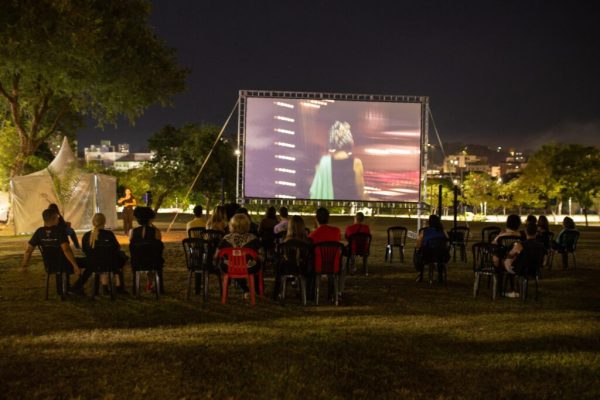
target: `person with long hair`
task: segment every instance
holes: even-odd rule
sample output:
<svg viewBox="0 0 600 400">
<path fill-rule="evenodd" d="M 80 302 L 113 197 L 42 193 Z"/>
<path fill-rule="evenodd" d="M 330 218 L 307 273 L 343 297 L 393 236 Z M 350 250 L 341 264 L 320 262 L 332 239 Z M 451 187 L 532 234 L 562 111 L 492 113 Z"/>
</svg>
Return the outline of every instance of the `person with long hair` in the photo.
<svg viewBox="0 0 600 400">
<path fill-rule="evenodd" d="M 159 290 L 161 294 L 164 294 L 164 289 L 163 270 L 164 260 L 162 253 L 164 249 L 164 245 L 162 241 L 162 236 L 160 230 L 153 225 L 153 221 L 155 217 L 154 211 L 148 207 L 137 207 L 134 211 L 134 216 L 139 226 L 131 230 L 130 239 L 130 247 L 138 243 L 142 243 L 154 245 L 158 248 L 159 256 L 159 260 L 156 260 L 159 266 L 157 273 L 159 277 L 160 287 L 155 289 L 149 276 L 148 279 L 146 291 Z"/>
<path fill-rule="evenodd" d="M 72 240 L 73 244 L 76 249 L 80 249 L 80 246 L 77 235 L 74 229 L 72 229 L 70 222 L 64 220 L 63 216 L 60 212 L 58 205 L 54 203 L 48 205 L 48 209 L 54 210 L 58 214 L 59 218 L 58 228 L 64 231 L 64 233 Z"/>
<path fill-rule="evenodd" d="M 228 221 L 225 207 L 219 205 L 214 209 L 212 214 L 209 218 L 206 223 L 206 229 L 219 231 L 226 232 L 227 222 Z"/>
<path fill-rule="evenodd" d="M 320 199 L 325 200 L 338 199 L 347 200 L 364 198 L 364 168 L 361 160 L 353 155 L 354 140 L 351 131 L 351 127 L 349 123 L 345 121 L 336 121 L 329 129 L 328 153 L 322 156 L 316 168 L 314 177 L 309 190 L 311 199 Z"/>
<path fill-rule="evenodd" d="M 286 242 L 290 240 L 299 240 L 305 242 L 310 243 L 310 239 L 309 239 L 304 221 L 302 217 L 297 215 L 295 215 L 288 219 L 287 232 L 286 236 L 284 240 Z"/>
<path fill-rule="evenodd" d="M 277 215 L 275 207 L 271 206 L 267 210 L 264 217 L 260 222 L 258 230 L 259 234 L 261 234 L 264 232 L 268 232 L 274 235 L 274 229 L 278 222 Z"/>
<path fill-rule="evenodd" d="M 428 226 L 419 232 L 416 242 L 415 261 L 414 260 L 415 267 L 419 273 L 418 281 L 422 280 L 423 270 L 425 265 L 429 260 L 430 256 L 427 252 L 436 251 L 436 248 L 431 248 L 430 245 L 432 241 L 437 241 L 441 239 L 447 240 L 448 237 L 445 231 L 441 220 L 438 215 L 433 214 L 428 217 Z M 438 278 L 441 282 L 443 265 L 438 264 Z M 447 259 L 450 257 L 448 250 Z"/>
<path fill-rule="evenodd" d="M 137 205 L 137 200 L 133 195 L 131 189 L 127 188 L 126 187 L 124 196 L 118 199 L 118 204 L 123 206 L 123 213 L 122 211 L 123 219 L 123 227 L 125 235 L 129 235 L 130 231 L 133 227 L 134 209 Z"/>
<path fill-rule="evenodd" d="M 99 242 L 103 246 L 110 248 L 115 252 L 118 263 L 115 276 L 115 285 L 118 293 L 128 294 L 124 287 L 124 283 L 123 268 L 127 260 L 127 256 L 120 250 L 120 245 L 113 232 L 105 229 L 106 221 L 105 215 L 101 213 L 95 213 L 92 219 L 93 229 L 85 234 L 82 239 L 83 250 L 87 258 L 93 257 L 93 251 Z M 108 277 L 104 273 L 101 277 L 101 282 L 105 292 L 108 290 Z"/>
</svg>

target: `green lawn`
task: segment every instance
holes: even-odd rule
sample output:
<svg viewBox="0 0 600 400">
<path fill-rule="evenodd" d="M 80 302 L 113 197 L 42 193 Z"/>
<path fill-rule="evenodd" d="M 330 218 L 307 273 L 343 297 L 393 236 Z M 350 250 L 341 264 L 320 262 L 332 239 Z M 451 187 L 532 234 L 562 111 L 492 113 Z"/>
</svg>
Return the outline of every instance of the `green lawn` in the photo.
<svg viewBox="0 0 600 400">
<path fill-rule="evenodd" d="M 582 238 L 577 253 L 578 269 L 563 271 L 556 259 L 553 272 L 544 274 L 538 302 L 502 298 L 493 303 L 485 284 L 477 300 L 472 297 L 473 278 L 470 264 L 450 263 L 447 285 L 416 283 L 411 260 L 413 241 L 409 239 L 406 263 L 385 264 L 383 258 L 385 227 L 401 223 L 415 230 L 414 221 L 376 219 L 369 276 L 350 276 L 342 307 L 326 305 L 301 307 L 293 290 L 285 307 L 264 298 L 253 309 L 233 290 L 229 304 L 221 306 L 215 284 L 210 301 L 204 304 L 200 298 L 185 301 L 186 273 L 179 242 L 167 243 L 165 276 L 167 295 L 157 302 L 147 293 L 139 300 L 123 295 L 113 302 L 108 299 L 43 300 L 44 273 L 39 254 L 34 258 L 29 272 L 23 273 L 17 269 L 25 239 L 0 237 L 0 398 L 96 399 L 294 398 L 493 399 L 505 398 L 600 399 L 600 269 L 600 228 L 582 229 Z M 472 234 L 478 237 L 482 224 L 471 224 Z M 333 223 L 343 227 L 350 219 L 336 218 Z M 267 290 L 272 289 L 272 276 L 267 274 Z"/>
</svg>

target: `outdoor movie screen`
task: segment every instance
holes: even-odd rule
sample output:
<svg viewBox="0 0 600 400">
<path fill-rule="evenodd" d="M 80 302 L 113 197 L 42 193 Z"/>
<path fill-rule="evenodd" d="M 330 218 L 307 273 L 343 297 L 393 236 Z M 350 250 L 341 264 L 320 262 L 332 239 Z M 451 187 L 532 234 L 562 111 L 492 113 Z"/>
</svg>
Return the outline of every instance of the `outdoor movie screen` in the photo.
<svg viewBox="0 0 600 400">
<path fill-rule="evenodd" d="M 297 99 L 279 98 L 246 97 L 246 116 L 244 196 L 250 198 L 316 199 L 325 200 L 415 202 L 419 201 L 420 166 L 421 103 L 411 103 Z"/>
</svg>

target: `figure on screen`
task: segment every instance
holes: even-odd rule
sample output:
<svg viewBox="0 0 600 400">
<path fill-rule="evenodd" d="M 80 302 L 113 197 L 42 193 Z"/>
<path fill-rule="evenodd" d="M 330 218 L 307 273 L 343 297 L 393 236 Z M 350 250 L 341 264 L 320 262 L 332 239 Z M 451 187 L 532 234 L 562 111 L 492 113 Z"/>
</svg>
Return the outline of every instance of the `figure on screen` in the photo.
<svg viewBox="0 0 600 400">
<path fill-rule="evenodd" d="M 354 142 L 350 128 L 350 124 L 346 122 L 335 121 L 329 131 L 329 154 L 322 156 L 319 163 L 316 167 L 315 174 L 310 189 L 310 199 L 329 199 L 350 200 L 363 199 L 364 195 L 364 188 L 363 165 L 360 159 L 354 157 L 352 154 Z"/>
</svg>

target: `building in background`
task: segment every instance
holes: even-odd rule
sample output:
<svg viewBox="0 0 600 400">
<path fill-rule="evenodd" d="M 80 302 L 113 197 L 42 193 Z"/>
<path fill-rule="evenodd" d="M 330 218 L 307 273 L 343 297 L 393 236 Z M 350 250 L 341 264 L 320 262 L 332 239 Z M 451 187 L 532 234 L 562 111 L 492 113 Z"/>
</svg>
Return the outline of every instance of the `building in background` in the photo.
<svg viewBox="0 0 600 400">
<path fill-rule="evenodd" d="M 84 148 L 84 160 L 87 165 L 91 165 L 95 164 L 105 168 L 111 168 L 122 171 L 138 168 L 146 162 L 151 161 L 152 153 L 134 153 L 130 152 L 130 146 L 126 143 L 117 144 L 116 146 L 112 145 L 110 140 L 102 140 L 99 145 L 94 145 Z"/>
</svg>

